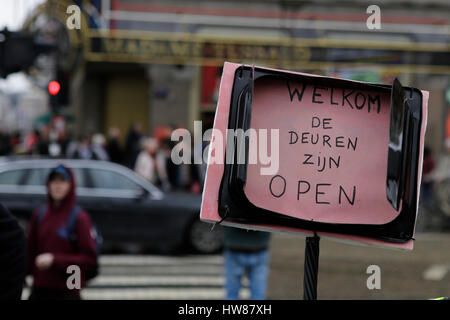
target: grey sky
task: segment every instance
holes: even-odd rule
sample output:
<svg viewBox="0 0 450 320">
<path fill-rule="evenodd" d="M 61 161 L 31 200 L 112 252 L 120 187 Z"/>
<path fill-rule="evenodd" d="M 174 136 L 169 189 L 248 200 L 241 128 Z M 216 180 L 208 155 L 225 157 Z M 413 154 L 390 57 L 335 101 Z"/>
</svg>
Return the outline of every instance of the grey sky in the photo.
<svg viewBox="0 0 450 320">
<path fill-rule="evenodd" d="M 0 0 L 0 31 L 6 26 L 10 31 L 19 31 L 27 15 L 39 4 L 46 0 Z M 7 79 L 0 79 L 0 90 L 7 92 L 14 92 L 27 90 L 29 83 L 23 73 L 16 73 L 8 76 Z"/>
<path fill-rule="evenodd" d="M 27 14 L 31 12 L 37 5 L 45 1 L 46 0 L 0 0 L 0 29 L 2 29 L 6 26 L 11 30 L 19 30 Z"/>
</svg>

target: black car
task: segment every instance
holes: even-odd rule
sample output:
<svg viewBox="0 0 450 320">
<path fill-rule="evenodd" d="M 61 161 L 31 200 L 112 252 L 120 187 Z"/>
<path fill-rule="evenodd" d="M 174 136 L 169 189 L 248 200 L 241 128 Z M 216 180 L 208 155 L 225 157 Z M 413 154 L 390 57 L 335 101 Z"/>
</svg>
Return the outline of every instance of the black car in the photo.
<svg viewBox="0 0 450 320">
<path fill-rule="evenodd" d="M 221 229 L 217 227 L 212 230 L 211 225 L 200 221 L 199 216 L 201 201 L 201 195 L 182 193 L 164 193 L 130 169 L 115 163 L 93 160 L 51 159 L 26 159 L 4 158 L 0 160 L 0 202 L 10 209 L 24 224 L 29 221 L 32 211 L 45 203 L 46 191 L 45 182 L 50 169 L 61 163 L 73 169 L 77 186 L 76 191 L 78 204 L 88 212 L 103 237 L 105 247 L 122 246 L 130 244 L 160 249 L 165 251 L 188 246 L 199 253 L 212 253 L 221 250 L 223 237 Z"/>
</svg>

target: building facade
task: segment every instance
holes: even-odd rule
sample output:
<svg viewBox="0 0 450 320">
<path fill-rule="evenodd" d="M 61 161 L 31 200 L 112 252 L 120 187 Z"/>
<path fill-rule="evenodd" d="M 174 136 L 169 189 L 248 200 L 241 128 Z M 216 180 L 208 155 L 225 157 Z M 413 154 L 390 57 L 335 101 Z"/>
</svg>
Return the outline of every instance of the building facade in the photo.
<svg viewBox="0 0 450 320">
<path fill-rule="evenodd" d="M 77 118 L 74 131 L 88 133 L 101 131 L 106 133 L 110 127 L 118 127 L 125 134 L 132 122 L 140 122 L 145 132 L 151 136 L 158 126 L 165 125 L 193 129 L 193 120 L 204 120 L 204 129 L 212 125 L 221 71 L 224 61 L 239 62 L 374 82 L 390 83 L 395 76 L 404 84 L 430 91 L 430 109 L 427 142 L 436 154 L 444 150 L 445 122 L 449 103 L 445 98 L 450 86 L 450 32 L 449 26 L 450 4 L 443 0 L 415 0 L 406 8 L 403 1 L 388 1 L 379 5 L 381 29 L 371 29 L 373 11 L 368 10 L 371 1 L 356 0 L 342 3 L 329 0 L 305 1 L 203 1 L 121 0 L 63 1 L 47 0 L 28 20 L 24 27 L 32 33 L 39 29 L 38 21 L 42 15 L 66 25 L 71 16 L 66 9 L 75 3 L 81 10 L 81 20 L 78 28 L 66 30 L 66 48 L 58 58 L 62 66 L 71 73 L 71 99 L 68 107 Z"/>
</svg>

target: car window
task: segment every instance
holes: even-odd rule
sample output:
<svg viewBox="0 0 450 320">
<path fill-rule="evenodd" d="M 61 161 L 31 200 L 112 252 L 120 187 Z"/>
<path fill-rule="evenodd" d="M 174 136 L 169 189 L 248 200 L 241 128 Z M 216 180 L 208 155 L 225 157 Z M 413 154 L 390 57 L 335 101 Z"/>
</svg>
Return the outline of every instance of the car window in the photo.
<svg viewBox="0 0 450 320">
<path fill-rule="evenodd" d="M 28 178 L 25 184 L 29 186 L 40 186 L 45 185 L 46 179 L 50 170 L 50 168 L 32 168 L 34 169 L 30 169 L 30 174 L 29 172 Z"/>
<path fill-rule="evenodd" d="M 34 169 L 30 169 L 30 173 L 26 182 L 26 185 L 31 186 L 40 186 L 45 185 L 48 175 L 51 169 L 52 168 L 32 168 Z M 86 185 L 85 177 L 83 173 L 83 169 L 79 168 L 74 168 L 71 170 L 73 170 L 77 187 L 85 187 Z"/>
<path fill-rule="evenodd" d="M 13 170 L 7 171 L 0 173 L 0 185 L 19 185 L 24 174 L 25 170 L 21 169 L 23 170 Z"/>
<path fill-rule="evenodd" d="M 93 184 L 95 188 L 112 189 L 140 190 L 142 187 L 129 178 L 124 175 L 110 170 L 96 169 L 89 169 Z"/>
<path fill-rule="evenodd" d="M 87 187 L 87 183 L 86 182 L 84 169 L 80 168 L 74 168 L 71 170 L 73 170 L 75 177 L 77 187 Z"/>
</svg>

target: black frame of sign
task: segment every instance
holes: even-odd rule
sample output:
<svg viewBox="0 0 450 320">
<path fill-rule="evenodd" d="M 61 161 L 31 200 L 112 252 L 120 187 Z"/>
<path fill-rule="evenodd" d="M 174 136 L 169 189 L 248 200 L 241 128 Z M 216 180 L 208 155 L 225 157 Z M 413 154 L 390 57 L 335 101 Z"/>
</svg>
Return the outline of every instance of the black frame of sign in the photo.
<svg viewBox="0 0 450 320">
<path fill-rule="evenodd" d="M 417 208 L 417 184 L 422 118 L 422 94 L 419 89 L 410 87 L 403 87 L 396 78 L 392 85 L 374 84 L 350 81 L 342 79 L 295 74 L 243 65 L 235 71 L 228 124 L 228 129 L 240 129 L 247 130 L 250 126 L 253 91 L 256 80 L 265 77 L 270 77 L 285 81 L 305 81 L 309 84 L 318 84 L 330 87 L 341 87 L 371 91 L 382 91 L 391 93 L 390 129 L 389 138 L 386 180 L 386 195 L 388 200 L 396 211 L 401 210 L 397 217 L 389 223 L 379 225 L 326 223 L 305 220 L 288 216 L 255 206 L 248 200 L 244 192 L 246 180 L 248 156 L 248 136 L 245 145 L 245 164 L 238 164 L 237 160 L 231 164 L 225 163 L 219 194 L 219 214 L 222 220 L 240 224 L 263 225 L 268 225 L 322 232 L 360 236 L 395 243 L 403 243 L 413 239 Z M 235 135 L 229 135 L 226 143 L 233 141 L 228 139 L 236 139 Z M 237 143 L 234 143 L 234 157 L 236 157 Z"/>
</svg>

